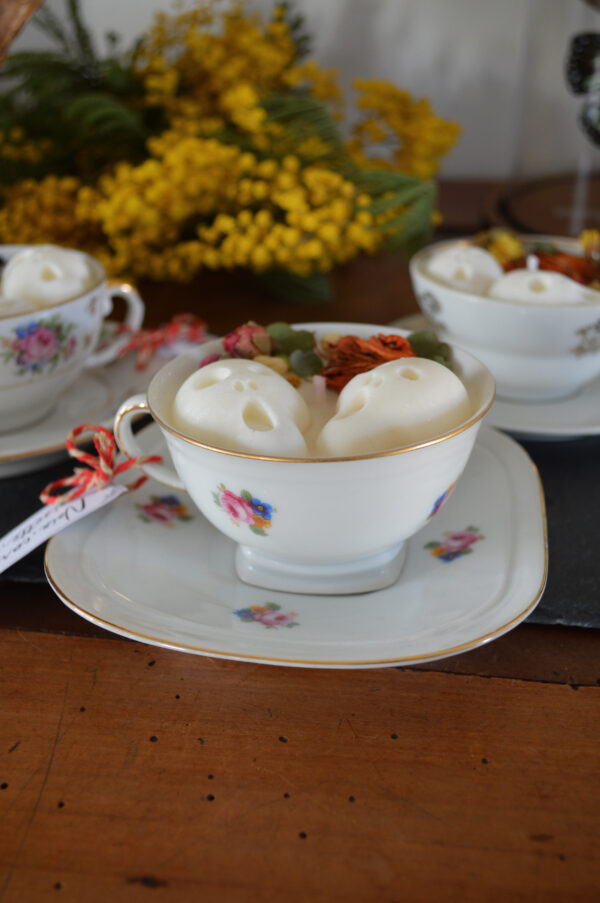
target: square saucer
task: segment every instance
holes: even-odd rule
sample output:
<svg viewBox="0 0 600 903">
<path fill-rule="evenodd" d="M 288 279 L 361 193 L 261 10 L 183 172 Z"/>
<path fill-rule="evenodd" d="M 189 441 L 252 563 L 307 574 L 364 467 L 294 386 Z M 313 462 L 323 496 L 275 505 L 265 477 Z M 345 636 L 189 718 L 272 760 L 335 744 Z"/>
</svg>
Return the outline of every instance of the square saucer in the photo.
<svg viewBox="0 0 600 903">
<path fill-rule="evenodd" d="M 48 544 L 45 564 L 48 581 L 61 600 L 82 617 L 115 633 L 155 645 L 208 656 L 299 667 L 354 668 L 406 665 L 438 659 L 482 645 L 516 626 L 535 608 L 544 590 L 547 572 L 547 546 L 544 498 L 536 468 L 524 450 L 509 437 L 483 426 L 468 465 L 447 503 L 408 544 L 407 560 L 398 581 L 389 588 L 369 593 L 340 596 L 303 595 L 266 590 L 241 583 L 234 571 L 235 543 L 220 533 L 197 511 L 185 493 L 171 491 L 151 481 L 56 535 Z M 165 451 L 158 430 L 153 424 L 141 433 L 146 451 Z"/>
</svg>

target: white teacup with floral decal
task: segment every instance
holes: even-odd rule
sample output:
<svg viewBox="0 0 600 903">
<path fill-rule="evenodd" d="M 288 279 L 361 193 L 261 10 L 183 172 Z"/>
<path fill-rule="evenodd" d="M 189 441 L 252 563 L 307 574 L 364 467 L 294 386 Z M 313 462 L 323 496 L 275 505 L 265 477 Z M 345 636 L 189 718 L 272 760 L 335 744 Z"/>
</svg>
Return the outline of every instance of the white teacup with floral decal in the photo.
<svg viewBox="0 0 600 903">
<path fill-rule="evenodd" d="M 482 291 L 466 290 L 444 283 L 429 271 L 436 254 L 473 247 L 470 239 L 454 239 L 429 245 L 416 253 L 410 260 L 410 275 L 419 306 L 440 337 L 450 343 L 458 342 L 485 363 L 494 376 L 499 397 L 510 401 L 525 402 L 553 401 L 574 395 L 600 376 L 600 292 L 572 282 L 572 288 L 578 290 L 579 300 L 568 299 L 568 292 L 561 303 L 543 303 L 542 280 L 547 283 L 557 277 L 568 283 L 564 276 L 547 271 L 529 273 L 531 287 L 521 300 L 501 300 Z M 525 248 L 535 248 L 536 243 L 548 243 L 568 254 L 581 256 L 581 247 L 576 240 L 548 235 L 532 235 L 521 238 Z M 526 269 L 510 274 L 528 276 Z"/>
<path fill-rule="evenodd" d="M 468 392 L 470 415 L 452 430 L 419 443 L 374 453 L 338 458 L 287 458 L 252 454 L 216 448 L 178 432 L 173 424 L 172 405 L 178 388 L 206 357 L 223 349 L 218 340 L 168 362 L 153 379 L 146 395 L 137 395 L 124 402 L 115 418 L 115 431 L 119 445 L 130 457 L 144 454 L 131 429 L 131 421 L 140 413 L 150 413 L 159 425 L 176 469 L 163 464 L 143 465 L 145 473 L 170 487 L 187 491 L 199 509 L 215 527 L 237 543 L 235 564 L 238 576 L 245 582 L 271 589 L 302 593 L 341 594 L 364 592 L 389 586 L 399 576 L 405 556 L 405 540 L 421 529 L 443 504 L 462 472 L 471 453 L 482 418 L 494 400 L 494 381 L 485 367 L 470 354 L 454 348 L 454 366 Z M 403 334 L 399 329 L 350 323 L 301 324 L 319 339 L 330 333 L 351 334 L 366 338 L 376 333 Z"/>
<path fill-rule="evenodd" d="M 103 322 L 112 309 L 112 297 L 122 297 L 126 304 L 125 324 L 136 330 L 141 327 L 144 316 L 144 305 L 139 295 L 130 285 L 108 280 L 101 264 L 89 255 L 84 255 L 93 275 L 91 288 L 75 297 L 49 306 L 37 307 L 25 304 L 15 305 L 20 312 L 12 313 L 9 305 L 3 306 L 0 298 L 0 433 L 18 429 L 40 420 L 51 412 L 60 393 L 75 382 L 82 369 L 103 365 L 115 359 L 128 337 L 123 336 L 96 351 Z M 24 246 L 0 245 L 0 257 L 5 264 L 24 250 Z"/>
</svg>

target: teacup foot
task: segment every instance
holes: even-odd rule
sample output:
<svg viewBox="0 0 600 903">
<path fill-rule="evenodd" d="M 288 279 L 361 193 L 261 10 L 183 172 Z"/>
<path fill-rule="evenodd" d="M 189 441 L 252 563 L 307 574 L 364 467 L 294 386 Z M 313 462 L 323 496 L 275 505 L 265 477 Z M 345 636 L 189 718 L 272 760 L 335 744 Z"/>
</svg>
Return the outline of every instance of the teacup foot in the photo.
<svg viewBox="0 0 600 903">
<path fill-rule="evenodd" d="M 382 589 L 394 583 L 400 575 L 406 556 L 406 543 L 402 542 L 376 554 L 349 561 L 326 564 L 307 564 L 272 558 L 245 545 L 237 545 L 235 563 L 237 575 L 243 582 L 267 589 L 295 593 L 325 595 L 342 595 L 364 593 Z"/>
</svg>

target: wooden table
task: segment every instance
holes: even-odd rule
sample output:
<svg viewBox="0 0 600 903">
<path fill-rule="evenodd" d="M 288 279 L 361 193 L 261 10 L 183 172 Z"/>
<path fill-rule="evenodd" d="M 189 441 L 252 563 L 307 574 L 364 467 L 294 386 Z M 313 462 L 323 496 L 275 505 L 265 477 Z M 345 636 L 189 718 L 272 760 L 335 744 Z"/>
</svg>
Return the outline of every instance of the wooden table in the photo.
<svg viewBox="0 0 600 903">
<path fill-rule="evenodd" d="M 600 744 L 600 638 L 598 632 L 524 625 L 484 648 L 426 666 L 355 671 L 323 671 L 275 667 L 204 658 L 155 648 L 111 636 L 70 614 L 44 585 L 3 586 L 0 649 L 3 710 L 0 726 L 0 900 L 4 903 L 40 903 L 47 900 L 90 901 L 261 901 L 365 901 L 597 901 L 600 884 L 598 764 Z"/>
<path fill-rule="evenodd" d="M 600 636 L 597 631 L 523 625 L 487 646 L 443 661 L 417 667 L 343 671 L 283 668 L 219 660 L 163 650 L 115 637 L 70 613 L 45 585 L 4 583 L 0 585 L 0 699 L 0 902 L 39 903 L 50 900 L 96 903 L 155 900 L 214 903 L 393 903 L 443 901 L 596 901 L 599 895 Z M 415 310 L 410 294 L 386 319 Z M 235 314 L 221 306 L 222 320 Z"/>
</svg>

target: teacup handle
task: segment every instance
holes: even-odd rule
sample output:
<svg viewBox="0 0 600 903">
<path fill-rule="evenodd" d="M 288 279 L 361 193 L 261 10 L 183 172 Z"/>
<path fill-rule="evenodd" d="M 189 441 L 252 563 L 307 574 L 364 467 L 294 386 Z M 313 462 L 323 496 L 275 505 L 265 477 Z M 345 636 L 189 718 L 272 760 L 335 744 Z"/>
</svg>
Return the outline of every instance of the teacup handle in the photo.
<svg viewBox="0 0 600 903">
<path fill-rule="evenodd" d="M 145 306 L 138 292 L 129 283 L 122 283 L 117 280 L 109 280 L 106 287 L 110 307 L 105 316 L 109 314 L 112 307 L 112 296 L 122 297 L 126 304 L 126 312 L 124 320 L 124 324 L 130 327 L 134 330 L 138 330 L 142 325 L 145 313 Z M 83 366 L 87 369 L 107 364 L 115 359 L 122 348 L 128 343 L 130 336 L 126 333 L 112 340 L 102 351 L 93 352 L 85 361 Z"/>
<path fill-rule="evenodd" d="M 117 411 L 114 422 L 114 432 L 120 449 L 131 458 L 143 457 L 148 454 L 138 443 L 132 431 L 132 420 L 141 414 L 150 412 L 145 394 L 137 394 L 126 400 Z M 165 464 L 149 463 L 139 465 L 146 475 L 172 488 L 186 491 L 185 487 L 174 469 Z"/>
</svg>

